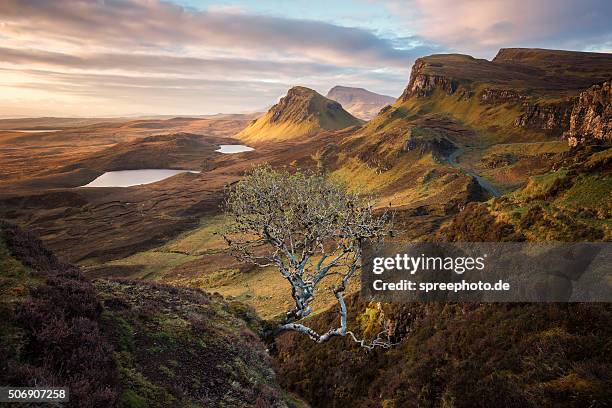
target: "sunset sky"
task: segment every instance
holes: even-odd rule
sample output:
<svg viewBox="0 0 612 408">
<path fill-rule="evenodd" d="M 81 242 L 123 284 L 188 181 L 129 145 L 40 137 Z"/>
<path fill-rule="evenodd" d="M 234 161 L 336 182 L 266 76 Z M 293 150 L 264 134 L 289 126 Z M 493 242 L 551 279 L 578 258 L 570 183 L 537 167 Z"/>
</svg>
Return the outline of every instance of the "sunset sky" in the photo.
<svg viewBox="0 0 612 408">
<path fill-rule="evenodd" d="M 533 1 L 471 0 L 467 1 L 437 0 L 378 1 L 374 0 L 230 1 L 82 0 L 1 0 L 0 8 L 0 117 L 35 116 L 109 116 L 149 114 L 189 115 L 256 111 L 273 104 L 290 87 L 298 84 L 313 88 L 324 94 L 333 85 L 357 86 L 397 97 L 406 85 L 414 58 L 434 53 L 461 52 L 490 60 L 500 47 L 535 47 L 606 52 L 612 51 L 612 2 L 608 0 L 545 0 Z"/>
</svg>

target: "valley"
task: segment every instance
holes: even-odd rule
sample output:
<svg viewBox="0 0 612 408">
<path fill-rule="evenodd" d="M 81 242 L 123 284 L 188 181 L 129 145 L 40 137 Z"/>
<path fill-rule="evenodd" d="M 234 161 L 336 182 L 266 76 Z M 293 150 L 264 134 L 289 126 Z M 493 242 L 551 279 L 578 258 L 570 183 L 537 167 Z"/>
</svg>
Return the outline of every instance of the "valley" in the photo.
<svg viewBox="0 0 612 408">
<path fill-rule="evenodd" d="M 109 330 L 123 330 L 127 324 L 144 328 L 137 342 L 153 347 L 154 329 L 128 312 L 129 308 L 154 308 L 157 301 L 172 305 L 155 317 L 168 332 L 177 324 L 187 333 L 182 340 L 190 350 L 197 341 L 198 323 L 190 320 L 189 310 L 232 321 L 232 335 L 247 343 L 250 338 L 239 309 L 252 310 L 257 327 L 284 314 L 293 304 L 289 285 L 275 268 L 240 263 L 232 257 L 219 233 L 226 222 L 222 207 L 227 186 L 236 182 L 255 165 L 267 163 L 276 168 L 317 170 L 376 200 L 376 210 L 394 213 L 393 239 L 400 242 L 438 240 L 457 241 L 612 241 L 612 122 L 610 84 L 612 77 L 612 55 L 535 49 L 503 49 L 490 61 L 452 53 L 417 58 L 404 93 L 395 101 L 371 96 L 347 109 L 336 100 L 365 94 L 364 89 L 343 87 L 325 96 L 303 86 L 294 87 L 265 113 L 191 117 L 76 119 L 45 118 L 0 120 L 0 217 L 36 234 L 61 262 L 76 264 L 86 279 L 91 279 L 106 305 Z M 253 387 L 251 377 L 256 375 L 276 393 L 279 384 L 315 406 L 367 406 L 378 389 L 390 406 L 443 406 L 442 401 L 473 397 L 472 388 L 484 392 L 503 382 L 505 392 L 488 397 L 553 406 L 560 394 L 573 396 L 578 406 L 593 397 L 610 396 L 593 360 L 609 351 L 590 337 L 584 321 L 592 322 L 598 335 L 610 339 L 608 305 L 546 305 L 380 305 L 360 300 L 356 283 L 348 291 L 350 315 L 356 330 L 369 337 L 386 327 L 401 346 L 387 355 L 378 351 L 366 354 L 343 338 L 342 352 L 329 345 L 315 346 L 289 332 L 268 346 L 279 378 L 278 383 L 265 363 L 254 366 L 239 381 Z M 310 321 L 318 327 L 336 319 L 333 293 L 324 293 L 315 300 Z M 486 384 L 471 384 L 477 376 L 469 358 L 480 347 L 492 352 L 481 357 Z M 254 352 L 238 357 L 241 367 L 263 360 L 263 344 L 257 343 Z M 144 355 L 122 361 L 133 370 L 153 372 Z M 357 381 L 344 390 L 331 387 L 328 378 L 354 375 Z M 510 347 L 502 336 L 515 337 L 519 347 L 503 358 L 490 350 Z M 543 354 L 554 353 L 556 369 L 543 367 Z M 569 337 L 583 346 L 571 362 Z M 180 287 L 188 301 L 177 303 L 173 287 Z M 175 380 L 156 379 L 156 393 Z M 456 381 L 451 377 L 457 366 L 468 367 Z M 404 369 L 394 372 L 392 361 L 404 360 Z M 517 369 L 496 369 L 508 366 L 527 355 Z M 224 404 L 245 397 L 235 390 Z M 510 326 L 525 324 L 525 337 Z M 381 376 L 365 373 L 371 363 Z M 451 339 L 467 344 L 467 355 Z M 417 338 L 424 343 L 428 355 L 419 350 Z M 222 348 L 232 359 L 236 350 Z M 328 391 L 316 393 L 322 383 Z M 216 334 L 225 332 L 220 322 Z M 139 382 L 139 393 L 148 387 Z M 133 347 L 124 352 L 139 354 Z M 189 381 L 179 376 L 175 382 Z"/>
</svg>

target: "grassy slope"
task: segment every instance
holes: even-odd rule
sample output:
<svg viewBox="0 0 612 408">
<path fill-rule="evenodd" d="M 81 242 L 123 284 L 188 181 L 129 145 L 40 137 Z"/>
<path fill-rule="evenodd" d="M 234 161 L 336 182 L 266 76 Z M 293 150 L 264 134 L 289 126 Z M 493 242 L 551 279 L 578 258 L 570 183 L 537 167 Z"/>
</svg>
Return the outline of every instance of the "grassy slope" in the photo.
<svg viewBox="0 0 612 408">
<path fill-rule="evenodd" d="M 353 175 L 371 185 L 375 193 L 383 193 L 386 201 L 389 197 L 386 190 L 403 190 L 402 205 L 415 201 L 422 186 L 417 179 L 431 169 L 444 167 L 444 159 L 428 163 L 400 153 L 401 146 L 410 138 L 432 139 L 446 137 L 458 147 L 471 147 L 470 161 L 475 164 L 496 150 L 519 150 L 521 155 L 516 163 L 510 166 L 486 169 L 477 165 L 472 167 L 504 191 L 511 191 L 525 184 L 528 177 L 545 170 L 550 162 L 548 153 L 557 153 L 561 147 L 546 144 L 538 145 L 533 142 L 558 141 L 556 135 L 529 127 L 519 127 L 514 124 L 524 110 L 523 104 L 546 104 L 561 101 L 587 87 L 612 75 L 612 58 L 607 54 L 560 52 L 544 50 L 509 49 L 500 51 L 494 62 L 457 54 L 435 55 L 423 58 L 415 66 L 406 93 L 391 107 L 384 110 L 344 143 L 340 153 L 340 167 L 335 173 L 351 183 Z M 515 92 L 519 97 L 488 103 L 481 102 L 481 94 L 490 90 Z M 427 77 L 431 83 L 437 83 L 430 89 L 417 83 L 420 77 Z M 419 95 L 408 91 L 419 85 L 426 95 Z M 442 193 L 438 198 L 443 200 L 449 197 Z M 445 87 L 454 87 L 455 91 L 451 93 Z"/>
<path fill-rule="evenodd" d="M 266 114 L 251 124 L 244 130 L 239 133 L 236 137 L 247 142 L 259 142 L 269 140 L 284 140 L 302 136 L 306 136 L 313 133 L 319 129 L 315 121 L 306 121 L 299 123 L 293 123 L 269 124 L 271 116 L 270 112 Z"/>
<path fill-rule="evenodd" d="M 94 283 L 106 308 L 102 316 L 104 330 L 111 337 L 115 350 L 115 358 L 124 388 L 121 400 L 124 407 L 240 407 L 263 406 L 277 407 L 298 406 L 299 402 L 279 390 L 265 348 L 253 331 L 259 330 L 259 321 L 251 310 L 238 303 L 227 303 L 218 296 L 211 296 L 199 291 L 141 282 L 99 280 Z"/>
<path fill-rule="evenodd" d="M 115 363 L 112 357 L 112 348 L 101 332 L 99 322 L 101 308 L 92 285 L 81 276 L 77 268 L 59 262 L 53 254 L 44 249 L 35 237 L 11 225 L 0 222 L 0 335 L 0 383 L 14 386 L 67 386 L 70 390 L 70 407 L 93 406 L 116 406 L 120 389 Z"/>
<path fill-rule="evenodd" d="M 612 148 L 595 147 L 567 153 L 562 157 L 554 170 L 531 178 L 528 184 L 522 189 L 499 200 L 494 200 L 485 207 L 499 220 L 513 226 L 530 240 L 559 240 L 564 241 L 601 240 L 608 241 L 612 240 L 612 203 L 610 199 L 612 188 L 612 179 L 610 163 L 612 162 Z"/>
<path fill-rule="evenodd" d="M 412 407 L 545 407 L 562 406 L 566 407 L 605 406 L 611 397 L 610 327 L 608 323 L 612 312 L 608 305 L 472 305 L 430 304 L 384 305 L 353 301 L 350 306 L 352 327 L 370 337 L 383 327 L 391 327 L 397 335 L 408 337 L 390 350 L 367 353 L 353 345 L 349 339 L 337 339 L 325 345 L 317 345 L 297 335 L 287 334 L 277 340 L 278 369 L 284 385 L 320 408 L 338 406 L 399 408 Z M 317 327 L 327 327 L 336 317 L 330 313 L 311 322 Z"/>
<path fill-rule="evenodd" d="M 336 103 L 309 89 L 301 87 L 291 89 L 286 97 L 289 101 L 284 105 L 282 101 L 270 109 L 266 114 L 254 121 L 245 129 L 235 136 L 247 142 L 260 142 L 272 140 L 285 140 L 309 135 L 326 130 L 333 131 L 359 125 L 363 122 L 341 108 L 332 110 L 331 106 L 338 106 Z M 281 120 L 275 120 L 276 116 L 280 116 Z"/>
<path fill-rule="evenodd" d="M 100 265 L 91 266 L 85 271 L 88 276 L 108 276 L 118 272 L 123 277 L 134 279 L 143 279 L 156 282 L 201 289 L 213 293 L 218 293 L 230 299 L 241 301 L 255 308 L 261 318 L 274 318 L 286 312 L 291 306 L 292 300 L 288 283 L 275 268 L 257 268 L 239 263 L 227 253 L 226 244 L 216 232 L 223 227 L 223 215 L 204 217 L 198 227 L 155 249 L 138 253 L 132 256 Z M 335 300 L 331 292 L 322 292 L 314 305 L 318 310 L 324 310 Z"/>
</svg>

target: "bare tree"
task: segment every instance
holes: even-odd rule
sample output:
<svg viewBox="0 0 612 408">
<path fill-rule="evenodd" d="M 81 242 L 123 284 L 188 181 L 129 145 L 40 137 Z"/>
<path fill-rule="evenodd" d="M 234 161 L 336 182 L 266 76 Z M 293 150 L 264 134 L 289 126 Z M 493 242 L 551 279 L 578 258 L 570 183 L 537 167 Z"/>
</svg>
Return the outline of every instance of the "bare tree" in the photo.
<svg viewBox="0 0 612 408">
<path fill-rule="evenodd" d="M 372 341 L 366 342 L 347 329 L 347 309 L 344 296 L 350 280 L 361 265 L 362 247 L 366 240 L 380 241 L 389 231 L 389 218 L 386 213 L 379 216 L 373 214 L 373 203 L 346 189 L 340 184 L 329 180 L 322 174 L 298 171 L 293 173 L 273 169 L 267 165 L 254 168 L 245 178 L 228 188 L 225 204 L 226 212 L 231 221 L 230 225 L 222 234 L 232 252 L 239 260 L 262 266 L 275 266 L 290 285 L 295 306 L 287 312 L 277 331 L 291 330 L 307 334 L 314 341 L 322 343 L 336 336 L 350 336 L 362 346 L 369 349 L 380 346 L 388 347 L 390 342 L 383 340 L 382 333 Z M 305 325 L 302 320 L 312 313 L 310 305 L 325 279 L 333 284 L 331 288 L 339 306 L 340 326 L 333 328 L 322 334 Z"/>
</svg>

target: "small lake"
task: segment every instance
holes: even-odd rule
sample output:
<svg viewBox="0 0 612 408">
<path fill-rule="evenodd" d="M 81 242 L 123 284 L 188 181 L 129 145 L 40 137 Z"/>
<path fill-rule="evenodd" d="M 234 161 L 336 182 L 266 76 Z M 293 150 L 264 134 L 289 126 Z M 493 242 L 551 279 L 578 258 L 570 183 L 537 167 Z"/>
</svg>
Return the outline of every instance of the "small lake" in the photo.
<svg viewBox="0 0 612 408">
<path fill-rule="evenodd" d="M 106 172 L 88 184 L 81 187 L 127 187 L 153 183 L 168 178 L 177 174 L 188 172 L 193 173 L 199 173 L 198 171 L 163 169 L 144 169 L 140 170 L 134 170 L 114 171 Z"/>
<path fill-rule="evenodd" d="M 252 151 L 255 149 L 254 148 L 244 145 L 220 145 L 220 148 L 215 151 L 220 153 L 227 154 L 232 154 L 244 152 Z"/>
</svg>

